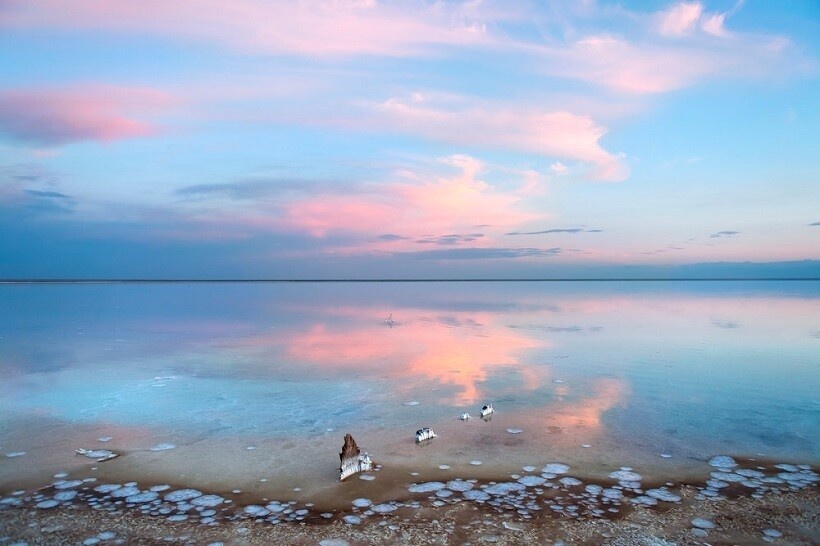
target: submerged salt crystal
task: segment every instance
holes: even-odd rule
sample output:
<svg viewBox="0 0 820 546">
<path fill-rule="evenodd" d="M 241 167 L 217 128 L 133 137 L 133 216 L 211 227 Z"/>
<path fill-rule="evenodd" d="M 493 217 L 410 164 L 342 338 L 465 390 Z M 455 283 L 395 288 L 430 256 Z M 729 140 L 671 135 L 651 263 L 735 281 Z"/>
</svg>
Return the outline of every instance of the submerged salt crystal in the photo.
<svg viewBox="0 0 820 546">
<path fill-rule="evenodd" d="M 712 521 L 702 518 L 696 518 L 691 520 L 691 523 L 694 527 L 707 530 L 712 529 L 716 526 Z"/>
</svg>

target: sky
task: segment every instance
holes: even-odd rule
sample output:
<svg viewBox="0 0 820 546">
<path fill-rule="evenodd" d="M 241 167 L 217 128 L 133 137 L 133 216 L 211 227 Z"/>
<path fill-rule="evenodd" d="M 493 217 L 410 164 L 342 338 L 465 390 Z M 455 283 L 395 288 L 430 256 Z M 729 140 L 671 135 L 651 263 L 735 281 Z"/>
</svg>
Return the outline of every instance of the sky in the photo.
<svg viewBox="0 0 820 546">
<path fill-rule="evenodd" d="M 341 0 L 280 1 L 250 0 L 0 0 L 0 278 L 520 278 L 594 275 L 595 271 L 655 270 L 718 262 L 804 262 L 819 273 L 820 242 L 820 4 L 814 0 L 697 2 Z"/>
</svg>

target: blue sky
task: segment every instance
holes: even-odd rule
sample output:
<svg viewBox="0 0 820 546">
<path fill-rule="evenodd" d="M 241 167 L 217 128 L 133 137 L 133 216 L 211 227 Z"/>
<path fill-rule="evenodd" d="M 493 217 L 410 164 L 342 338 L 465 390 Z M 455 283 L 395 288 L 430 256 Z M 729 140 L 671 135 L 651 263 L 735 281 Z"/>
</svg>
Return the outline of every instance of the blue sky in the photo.
<svg viewBox="0 0 820 546">
<path fill-rule="evenodd" d="M 0 251 L 0 278 L 99 277 L 358 277 L 545 276 L 638 266 L 659 268 L 706 262 L 777 262 L 820 259 L 820 78 L 820 6 L 815 2 L 457 2 L 340 0 L 293 2 L 199 0 L 178 4 L 157 1 L 9 0 L 0 3 Z"/>
</svg>

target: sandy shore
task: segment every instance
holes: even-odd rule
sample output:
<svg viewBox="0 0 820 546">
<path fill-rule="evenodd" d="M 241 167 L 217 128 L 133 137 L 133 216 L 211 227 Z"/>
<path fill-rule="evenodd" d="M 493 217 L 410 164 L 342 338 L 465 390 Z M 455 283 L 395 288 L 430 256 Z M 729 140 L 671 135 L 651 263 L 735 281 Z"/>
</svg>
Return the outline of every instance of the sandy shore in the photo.
<svg viewBox="0 0 820 546">
<path fill-rule="evenodd" d="M 328 522 L 288 522 L 275 525 L 253 520 L 225 522 L 210 526 L 191 522 L 170 522 L 160 517 L 145 516 L 133 511 L 111 513 L 80 507 L 60 507 L 52 511 L 21 508 L 0 509 L 0 544 L 58 545 L 63 544 L 207 544 L 220 543 L 227 545 L 318 544 L 329 546 L 382 544 L 594 544 L 652 545 L 683 544 L 820 544 L 820 499 L 815 486 L 802 491 L 771 494 L 759 499 L 748 497 L 719 500 L 698 500 L 696 487 L 681 488 L 682 501 L 678 504 L 653 507 L 634 506 L 613 519 L 570 517 L 544 512 L 532 519 L 523 520 L 513 511 L 501 512 L 471 503 L 399 511 L 366 519 L 359 525 L 349 525 L 338 519 Z M 715 525 L 710 530 L 697 530 L 692 524 L 697 517 Z"/>
</svg>

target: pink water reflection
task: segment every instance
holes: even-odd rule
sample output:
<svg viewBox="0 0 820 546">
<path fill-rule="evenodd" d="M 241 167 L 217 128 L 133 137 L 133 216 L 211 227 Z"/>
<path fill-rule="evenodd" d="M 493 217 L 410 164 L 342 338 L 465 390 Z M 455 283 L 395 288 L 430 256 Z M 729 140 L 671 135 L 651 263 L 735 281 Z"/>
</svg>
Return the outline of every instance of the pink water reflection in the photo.
<svg viewBox="0 0 820 546">
<path fill-rule="evenodd" d="M 435 315 L 425 310 L 401 309 L 401 320 L 389 325 L 378 319 L 374 320 L 374 310 L 346 308 L 344 312 L 348 320 L 344 322 L 319 322 L 300 332 L 290 332 L 279 339 L 290 359 L 332 371 L 355 370 L 372 372 L 395 380 L 399 392 L 408 392 L 418 388 L 444 386 L 455 388 L 454 403 L 458 405 L 474 404 L 486 395 L 481 386 L 490 376 L 503 370 L 516 376 L 516 390 L 534 390 L 544 384 L 546 369 L 527 361 L 523 356 L 528 349 L 548 346 L 546 341 L 522 335 L 499 323 L 497 315 L 478 312 L 463 312 Z"/>
</svg>

